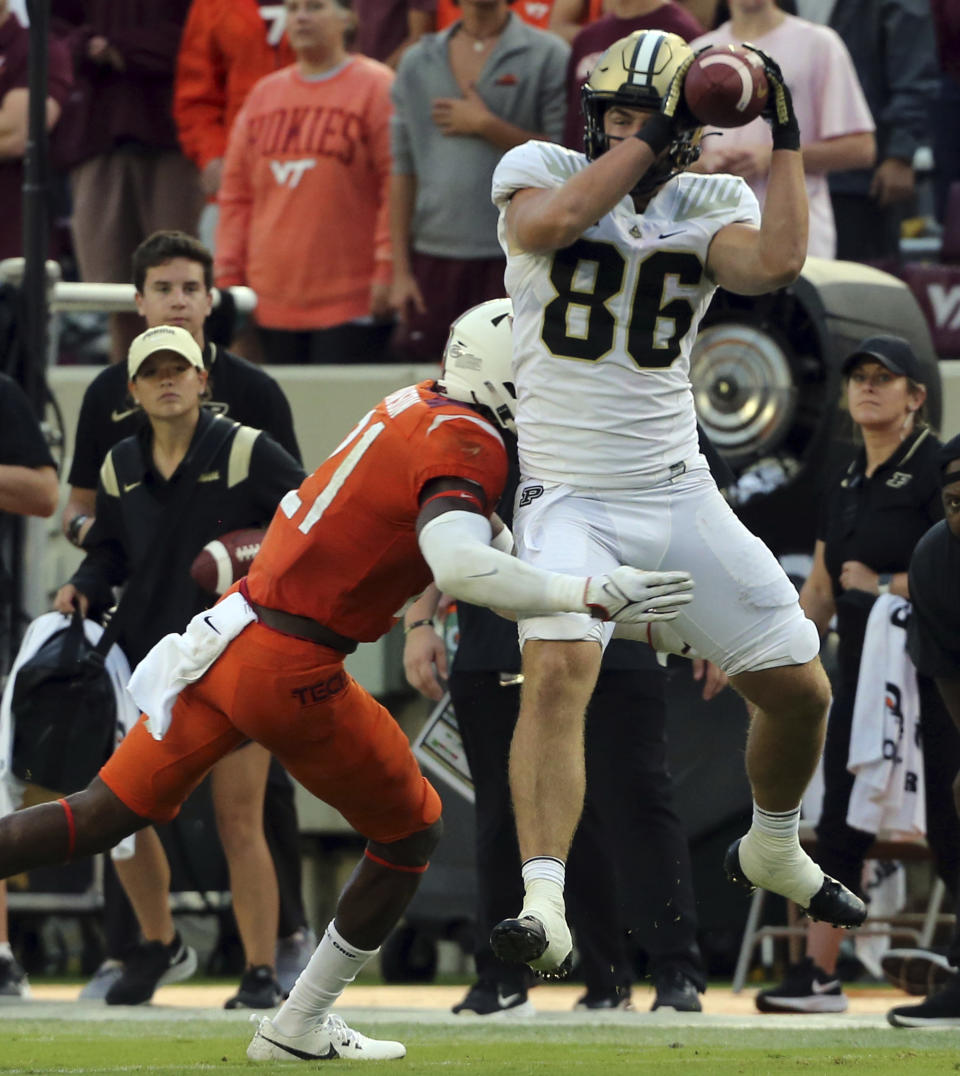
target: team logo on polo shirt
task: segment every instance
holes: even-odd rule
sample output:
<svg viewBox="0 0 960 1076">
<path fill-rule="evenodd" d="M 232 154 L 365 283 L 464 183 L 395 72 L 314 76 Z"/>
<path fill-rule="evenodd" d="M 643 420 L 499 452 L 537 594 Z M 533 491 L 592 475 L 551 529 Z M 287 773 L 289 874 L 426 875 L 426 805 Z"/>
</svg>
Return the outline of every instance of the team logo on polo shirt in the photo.
<svg viewBox="0 0 960 1076">
<path fill-rule="evenodd" d="M 913 475 L 909 473 L 903 472 L 895 471 L 885 483 L 888 487 L 896 489 L 905 487 L 912 479 Z"/>
</svg>

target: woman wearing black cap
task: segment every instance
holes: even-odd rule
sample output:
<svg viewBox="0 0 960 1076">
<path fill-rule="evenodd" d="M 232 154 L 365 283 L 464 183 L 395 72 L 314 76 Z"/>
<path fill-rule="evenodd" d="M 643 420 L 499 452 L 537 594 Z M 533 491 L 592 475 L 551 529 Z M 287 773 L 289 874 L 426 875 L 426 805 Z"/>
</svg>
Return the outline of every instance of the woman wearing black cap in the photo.
<svg viewBox="0 0 960 1076">
<path fill-rule="evenodd" d="M 876 336 L 865 339 L 843 364 L 848 409 L 862 445 L 854 458 L 826 487 L 812 570 L 801 591 L 799 603 L 824 637 L 835 614 L 838 637 L 838 664 L 823 760 L 825 790 L 815 857 L 823 870 L 859 893 L 864 857 L 875 835 L 848 825 L 846 819 L 854 777 L 847 770 L 853 712 L 867 620 L 877 595 L 891 593 L 909 599 L 908 566 L 915 545 L 931 525 L 942 519 L 938 458 L 940 444 L 924 418 L 926 393 L 921 366 L 907 341 L 895 336 Z M 918 680 L 925 763 L 928 837 L 940 873 L 951 889 L 955 887 L 960 853 L 960 824 L 953 808 L 951 783 L 960 762 L 960 741 L 931 680 L 922 677 Z M 842 933 L 826 923 L 812 922 L 807 930 L 806 959 L 790 968 L 783 984 L 757 994 L 756 1005 L 763 1012 L 845 1012 L 848 1003 L 835 972 Z"/>
</svg>

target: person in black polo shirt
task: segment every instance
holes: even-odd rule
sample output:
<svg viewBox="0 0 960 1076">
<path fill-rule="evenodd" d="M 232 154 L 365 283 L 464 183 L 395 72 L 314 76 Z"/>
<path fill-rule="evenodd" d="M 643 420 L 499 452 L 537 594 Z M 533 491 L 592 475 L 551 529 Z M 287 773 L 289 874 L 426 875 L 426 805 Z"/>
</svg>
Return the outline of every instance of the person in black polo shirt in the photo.
<svg viewBox="0 0 960 1076">
<path fill-rule="evenodd" d="M 27 398 L 18 384 L 5 374 L 0 373 L 0 513 L 48 517 L 55 511 L 58 497 L 58 484 L 55 463 Z"/>
<path fill-rule="evenodd" d="M 960 730 L 960 436 L 956 436 L 944 445 L 940 453 L 941 498 L 946 519 L 934 525 L 919 541 L 910 562 L 909 583 L 913 610 L 908 629 L 908 649 L 919 673 L 933 678 L 955 726 Z M 953 934 L 946 956 L 918 950 L 891 950 L 882 957 L 883 970 L 891 980 L 911 993 L 931 995 L 921 1004 L 896 1007 L 886 1015 L 891 1025 L 906 1027 L 960 1026 L 960 909 L 958 905 Z M 960 813 L 960 775 L 953 782 L 955 806 Z"/>
<path fill-rule="evenodd" d="M 58 483 L 55 463 L 27 398 L 17 383 L 0 373 L 0 638 L 6 639 L 12 632 L 7 622 L 10 604 L 9 595 L 12 579 L 6 566 L 8 547 L 8 515 L 22 515 L 48 517 L 55 511 L 58 497 Z M 13 956 L 9 941 L 6 893 L 6 881 L 0 883 L 0 996 L 25 996 L 29 991 L 25 973 Z M 7 652 L 0 660 L 0 672 L 7 670 Z"/>
<path fill-rule="evenodd" d="M 202 349 L 208 376 L 209 399 L 204 402 L 208 409 L 266 432 L 297 460 L 302 460 L 294 432 L 290 405 L 276 381 L 259 367 L 204 340 L 204 324 L 212 308 L 213 264 L 211 252 L 194 237 L 178 231 L 157 231 L 136 248 L 132 261 L 137 308 L 149 328 L 163 323 L 184 326 Z M 128 397 L 126 364 L 118 363 L 101 370 L 86 389 L 81 406 L 69 478 L 70 494 L 63 516 L 63 531 L 78 546 L 91 525 L 99 470 L 110 447 L 136 432 L 143 424 L 143 414 Z"/>
<path fill-rule="evenodd" d="M 823 638 L 835 613 L 838 639 L 838 664 L 823 756 L 824 793 L 815 858 L 824 871 L 859 893 L 864 858 L 876 835 L 851 826 L 846 821 L 855 776 L 847 770 L 854 707 L 868 617 L 878 595 L 889 593 L 912 599 L 907 571 L 913 550 L 927 529 L 942 517 L 938 459 L 940 444 L 924 420 L 925 391 L 921 366 L 906 339 L 881 334 L 864 340 L 843 364 L 849 412 L 864 446 L 826 488 L 812 571 L 801 589 L 800 604 Z M 919 718 L 923 738 L 927 836 L 939 875 L 954 890 L 960 865 L 960 825 L 953 807 L 951 784 L 960 764 L 960 740 L 931 679 L 918 676 Z M 841 1012 L 848 1007 L 836 969 L 842 932 L 826 923 L 813 922 L 807 927 L 805 960 L 789 968 L 784 983 L 756 995 L 757 1008 L 765 1012 Z"/>
<path fill-rule="evenodd" d="M 100 472 L 94 522 L 86 537 L 87 555 L 73 577 L 58 591 L 54 608 L 68 613 L 77 601 L 83 612 L 101 613 L 113 603 L 113 589 L 137 573 L 151 573 L 150 597 L 144 615 L 126 620 L 117 641 L 134 666 L 160 638 L 212 603 L 190 577 L 190 565 L 203 546 L 221 533 L 268 523 L 282 497 L 305 477 L 301 465 L 266 433 L 231 422 L 200 406 L 207 379 L 200 347 L 186 328 L 160 324 L 135 339 L 128 358 L 129 390 L 148 420 L 133 437 L 122 440 L 109 451 Z M 264 836 L 262 804 L 270 753 L 255 744 L 226 756 L 213 770 L 211 791 L 230 872 L 234 909 L 248 964 L 238 993 L 227 1007 L 271 1007 L 283 996 L 274 974 L 274 950 L 278 919 L 278 896 L 273 866 Z M 127 956 L 123 973 L 106 992 L 107 1004 L 136 1004 L 148 1001 L 157 985 L 187 977 L 195 966 L 195 955 L 182 945 L 170 915 L 162 847 L 152 828 L 138 835 L 135 859 L 116 862 L 117 870 L 136 912 L 146 941 Z M 181 512 L 172 549 L 152 553 L 153 538 L 181 481 L 196 481 L 196 489 Z M 201 458 L 223 423 L 230 431 L 212 459 L 196 461 L 203 470 L 195 479 L 182 477 L 194 447 Z"/>
<path fill-rule="evenodd" d="M 257 429 L 263 429 L 295 459 L 301 461 L 288 401 L 277 383 L 263 369 L 205 340 L 203 327 L 212 307 L 213 263 L 211 252 L 195 238 L 179 231 L 157 231 L 135 250 L 132 263 L 137 306 L 148 327 L 169 323 L 184 327 L 201 347 L 208 374 L 206 408 Z M 144 415 L 128 395 L 126 363 L 109 366 L 94 378 L 83 396 L 69 477 L 70 489 L 62 520 L 65 535 L 80 547 L 92 524 L 99 471 L 109 448 L 143 428 Z M 307 927 L 302 899 L 298 825 L 292 782 L 277 761 L 270 762 L 264 820 L 280 886 L 281 908 L 276 968 L 283 988 L 288 990 L 313 949 L 313 936 Z M 107 917 L 108 960 L 103 975 L 96 976 L 81 994 L 84 998 L 101 997 L 120 973 L 119 960 L 136 927 L 121 896 L 121 908 Z M 112 905 L 117 897 L 113 871 L 108 868 L 105 881 L 108 903 Z M 166 899 L 163 884 L 156 889 Z"/>
</svg>

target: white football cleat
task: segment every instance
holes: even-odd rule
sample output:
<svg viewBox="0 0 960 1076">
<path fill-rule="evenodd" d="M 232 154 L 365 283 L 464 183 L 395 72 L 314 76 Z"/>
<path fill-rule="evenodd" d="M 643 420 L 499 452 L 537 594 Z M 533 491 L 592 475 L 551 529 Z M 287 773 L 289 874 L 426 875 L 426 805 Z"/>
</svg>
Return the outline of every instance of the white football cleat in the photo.
<svg viewBox="0 0 960 1076">
<path fill-rule="evenodd" d="M 293 1036 L 282 1034 L 268 1017 L 260 1018 L 256 1034 L 247 1049 L 247 1058 L 256 1061 L 315 1061 L 340 1059 L 359 1060 L 401 1059 L 406 1053 L 405 1046 L 399 1042 L 369 1038 L 349 1028 L 343 1020 L 334 1014 L 329 1014 L 322 1024 L 301 1035 Z"/>
</svg>

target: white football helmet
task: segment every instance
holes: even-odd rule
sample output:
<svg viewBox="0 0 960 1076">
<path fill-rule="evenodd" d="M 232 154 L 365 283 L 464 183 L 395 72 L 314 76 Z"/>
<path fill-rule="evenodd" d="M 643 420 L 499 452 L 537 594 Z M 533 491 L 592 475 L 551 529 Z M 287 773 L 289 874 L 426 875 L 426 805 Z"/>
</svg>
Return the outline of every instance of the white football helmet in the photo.
<svg viewBox="0 0 960 1076">
<path fill-rule="evenodd" d="M 486 408 L 498 425 L 512 433 L 516 433 L 514 420 L 516 395 L 512 374 L 512 304 L 509 298 L 491 300 L 470 308 L 452 323 L 442 360 L 442 368 L 436 389 L 451 399 Z"/>
</svg>

